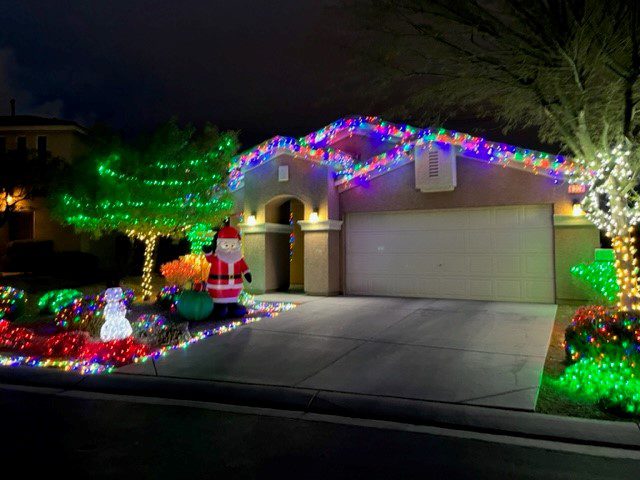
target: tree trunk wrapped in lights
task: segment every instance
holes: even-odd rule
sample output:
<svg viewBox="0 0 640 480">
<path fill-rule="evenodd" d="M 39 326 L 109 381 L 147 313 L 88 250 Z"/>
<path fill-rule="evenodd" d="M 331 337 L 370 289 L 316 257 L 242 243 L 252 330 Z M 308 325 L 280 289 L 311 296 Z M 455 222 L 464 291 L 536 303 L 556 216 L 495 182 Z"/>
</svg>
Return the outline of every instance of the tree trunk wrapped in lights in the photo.
<svg viewBox="0 0 640 480">
<path fill-rule="evenodd" d="M 597 170 L 584 170 L 576 177 L 578 181 L 588 186 L 589 190 L 581 203 L 588 218 L 611 239 L 614 252 L 617 281 L 620 288 L 618 295 L 618 308 L 623 311 L 640 310 L 640 293 L 638 289 L 638 271 L 635 242 L 635 226 L 640 219 L 640 210 L 636 191 L 637 173 L 632 167 L 632 150 L 620 144 L 609 152 L 597 154 L 598 159 L 592 163 L 598 166 Z"/>
<path fill-rule="evenodd" d="M 142 148 L 123 146 L 121 142 L 112 142 L 110 147 L 92 151 L 89 156 L 74 163 L 71 180 L 56 199 L 54 213 L 65 222 L 97 236 L 110 231 L 120 231 L 145 244 L 141 287 L 145 300 L 152 297 L 152 277 L 158 240 L 162 237 L 183 238 L 188 231 L 193 237 L 190 241 L 202 240 L 213 227 L 222 223 L 231 210 L 232 204 L 226 183 L 229 164 L 237 150 L 236 134 L 232 132 L 221 133 L 213 127 L 208 126 L 197 137 L 193 128 L 180 129 L 174 122 L 169 122 L 143 141 Z"/>
</svg>

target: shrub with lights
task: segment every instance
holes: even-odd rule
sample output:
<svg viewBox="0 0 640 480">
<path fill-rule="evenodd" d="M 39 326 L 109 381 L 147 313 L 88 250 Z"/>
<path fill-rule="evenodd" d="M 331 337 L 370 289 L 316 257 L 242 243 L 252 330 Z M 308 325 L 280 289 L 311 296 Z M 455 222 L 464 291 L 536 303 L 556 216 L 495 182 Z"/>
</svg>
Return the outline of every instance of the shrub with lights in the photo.
<svg viewBox="0 0 640 480">
<path fill-rule="evenodd" d="M 192 127 L 181 129 L 173 121 L 157 130 L 151 137 L 142 140 L 142 147 L 128 146 L 114 142 L 104 152 L 97 149 L 84 161 L 75 162 L 73 166 L 75 176 L 58 196 L 54 211 L 59 218 L 78 229 L 98 236 L 111 231 L 120 231 L 145 244 L 142 280 L 143 297 L 148 300 L 152 294 L 151 280 L 154 267 L 155 250 L 160 237 L 183 238 L 188 231 L 193 242 L 202 237 L 206 225 L 220 224 L 230 211 L 233 203 L 228 193 L 226 178 L 230 162 L 237 149 L 236 135 L 232 132 L 220 133 L 215 127 L 207 126 L 199 136 Z"/>
<path fill-rule="evenodd" d="M 565 333 L 564 345 L 569 365 L 557 382 L 558 386 L 569 393 L 587 401 L 596 402 L 607 408 L 615 408 L 631 414 L 640 414 L 640 311 L 620 311 L 600 306 L 589 306 L 578 309 Z"/>
<path fill-rule="evenodd" d="M 617 282 L 615 262 L 615 257 L 612 249 L 597 249 L 595 253 L 595 261 L 590 263 L 581 263 L 572 267 L 570 271 L 573 276 L 588 286 L 595 294 L 596 300 L 609 304 L 614 303 L 618 296 L 620 289 Z"/>
<path fill-rule="evenodd" d="M 83 296 L 82 292 L 72 289 L 64 289 L 60 290 L 52 290 L 42 295 L 38 301 L 38 307 L 41 312 L 54 314 L 63 308 L 69 305 L 75 301 L 82 298 Z"/>
<path fill-rule="evenodd" d="M 27 299 L 24 291 L 8 286 L 0 286 L 0 320 L 4 319 L 7 320 L 15 320 L 24 314 Z"/>
<path fill-rule="evenodd" d="M 182 292 L 182 288 L 176 285 L 168 285 L 163 287 L 159 292 L 156 298 L 156 303 L 162 308 L 167 309 L 171 311 L 175 311 L 175 300 L 178 295 Z"/>
</svg>

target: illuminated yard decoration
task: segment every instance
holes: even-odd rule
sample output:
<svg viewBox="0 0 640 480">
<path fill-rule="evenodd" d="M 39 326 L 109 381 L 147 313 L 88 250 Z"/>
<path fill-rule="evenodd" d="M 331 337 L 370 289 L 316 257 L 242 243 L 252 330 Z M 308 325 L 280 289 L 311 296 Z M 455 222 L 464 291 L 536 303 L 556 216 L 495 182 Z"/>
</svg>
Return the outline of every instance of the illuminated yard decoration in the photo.
<svg viewBox="0 0 640 480">
<path fill-rule="evenodd" d="M 149 139 L 144 142 L 144 149 L 118 145 L 103 155 L 97 154 L 75 165 L 77 181 L 71 183 L 66 192 L 61 195 L 55 209 L 58 217 L 80 230 L 99 235 L 111 231 L 120 231 L 142 242 L 145 246 L 142 279 L 143 294 L 146 300 L 151 297 L 151 277 L 154 266 L 154 254 L 159 238 L 166 236 L 182 237 L 196 225 L 219 225 L 230 211 L 232 204 L 226 185 L 226 174 L 230 160 L 237 150 L 236 136 L 233 132 L 220 133 L 214 128 L 208 126 L 200 136 L 191 128 L 180 129 L 172 122 L 161 128 Z"/>
<path fill-rule="evenodd" d="M 106 304 L 104 308 L 104 322 L 100 331 L 100 337 L 102 341 L 122 340 L 132 335 L 132 327 L 126 317 L 126 307 L 123 300 L 123 293 L 121 288 L 108 288 L 104 295 Z"/>
<path fill-rule="evenodd" d="M 0 366 L 28 366 L 50 368 L 55 368 L 87 374 L 108 373 L 120 366 L 133 362 L 138 363 L 161 357 L 176 349 L 184 349 L 192 344 L 212 336 L 224 334 L 234 330 L 243 325 L 257 322 L 265 318 L 274 317 L 281 312 L 292 309 L 296 305 L 289 303 L 255 302 L 250 295 L 242 295 L 243 302 L 248 309 L 248 316 L 186 336 L 182 333 L 167 336 L 171 328 L 162 317 L 155 315 L 141 316 L 133 325 L 134 330 L 139 334 L 139 338 L 130 337 L 123 340 L 116 340 L 108 342 L 94 341 L 85 331 L 70 331 L 47 336 L 39 335 L 29 328 L 14 326 L 5 320 L 0 320 Z M 173 339 L 173 343 L 152 348 L 142 342 L 160 329 L 160 338 Z"/>
<path fill-rule="evenodd" d="M 501 143 L 488 141 L 482 138 L 444 129 L 420 128 L 387 122 L 375 117 L 348 117 L 337 121 L 319 130 L 299 139 L 278 136 L 267 141 L 235 158 L 230 169 L 230 188 L 234 190 L 241 187 L 245 170 L 261 165 L 277 155 L 287 153 L 327 165 L 334 169 L 337 183 L 341 189 L 349 188 L 377 174 L 383 173 L 413 160 L 413 149 L 417 144 L 434 142 L 456 146 L 460 155 L 498 165 L 518 168 L 548 176 L 558 181 L 575 172 L 576 166 L 565 157 L 524 149 Z M 369 159 L 356 160 L 351 155 L 329 146 L 342 138 L 358 134 L 374 134 L 377 141 L 394 144 L 390 150 Z"/>
<path fill-rule="evenodd" d="M 582 359 L 575 364 L 568 367 L 563 375 L 557 382 L 558 387 L 577 397 L 594 403 L 603 402 L 605 407 L 616 407 L 630 414 L 640 414 L 640 372 L 627 361 L 605 357 L 600 359 L 586 358 Z"/>
<path fill-rule="evenodd" d="M 21 316 L 24 312 L 26 301 L 25 291 L 8 286 L 0 286 L 0 319 L 13 320 Z"/>
<path fill-rule="evenodd" d="M 585 283 L 601 296 L 610 302 L 615 302 L 620 289 L 617 283 L 616 270 L 614 261 L 609 261 L 603 260 L 589 263 L 590 264 L 583 263 L 573 266 L 570 270 L 571 274 Z"/>
<path fill-rule="evenodd" d="M 638 265 L 635 257 L 636 251 L 634 230 L 640 219 L 640 200 L 635 192 L 637 181 L 637 169 L 634 165 L 632 150 L 621 144 L 606 152 L 598 152 L 595 159 L 589 163 L 590 169 L 577 173 L 573 181 L 590 187 L 582 202 L 582 207 L 588 219 L 611 239 L 615 255 L 615 267 L 618 286 L 618 308 L 623 311 L 640 310 L 640 292 L 638 286 Z"/>
<path fill-rule="evenodd" d="M 640 405 L 640 321 L 637 312 L 619 312 L 600 306 L 578 308 L 570 326 L 566 329 L 564 346 L 569 361 L 573 362 L 556 382 L 557 386 L 571 394 L 593 402 L 602 402 L 607 406 L 620 408 L 627 412 L 638 414 Z"/>
<path fill-rule="evenodd" d="M 72 289 L 63 289 L 61 290 L 55 290 L 47 292 L 41 296 L 38 302 L 38 308 L 42 311 L 53 313 L 57 313 L 57 312 L 77 299 L 81 299 L 83 296 L 80 291 Z"/>
</svg>

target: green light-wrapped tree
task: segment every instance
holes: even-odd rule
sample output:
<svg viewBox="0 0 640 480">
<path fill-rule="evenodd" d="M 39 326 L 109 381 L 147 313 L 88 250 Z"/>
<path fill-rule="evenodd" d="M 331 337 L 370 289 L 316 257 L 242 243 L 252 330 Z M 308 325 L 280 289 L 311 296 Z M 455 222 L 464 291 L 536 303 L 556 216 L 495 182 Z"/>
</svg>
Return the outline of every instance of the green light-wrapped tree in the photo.
<svg viewBox="0 0 640 480">
<path fill-rule="evenodd" d="M 143 242 L 145 246 L 142 279 L 143 296 L 147 299 L 152 296 L 151 285 L 155 249 L 159 238 L 165 236 L 182 237 L 196 225 L 213 225 L 221 223 L 229 213 L 232 206 L 226 183 L 228 166 L 238 147 L 237 137 L 234 132 L 220 132 L 214 127 L 208 126 L 198 133 L 191 127 L 181 128 L 172 121 L 157 129 L 153 134 L 133 144 L 125 144 L 118 140 L 91 149 L 91 154 L 74 165 L 72 175 L 54 200 L 54 211 L 58 217 L 78 230 L 91 233 L 96 236 L 112 231 L 122 232 Z"/>
</svg>

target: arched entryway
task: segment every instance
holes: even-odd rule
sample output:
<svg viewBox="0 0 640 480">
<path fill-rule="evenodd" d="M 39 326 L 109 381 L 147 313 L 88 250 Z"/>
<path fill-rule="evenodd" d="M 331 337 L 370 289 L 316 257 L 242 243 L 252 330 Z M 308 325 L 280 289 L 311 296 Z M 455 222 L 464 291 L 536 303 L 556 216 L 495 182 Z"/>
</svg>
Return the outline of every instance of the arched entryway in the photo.
<svg viewBox="0 0 640 480">
<path fill-rule="evenodd" d="M 305 207 L 302 201 L 294 197 L 288 196 L 281 196 L 273 199 L 265 205 L 265 221 L 268 223 L 288 226 L 290 230 L 288 235 L 278 235 L 273 237 L 274 244 L 268 249 L 272 258 L 268 261 L 266 274 L 275 280 L 272 284 L 278 285 L 275 290 L 293 292 L 304 292 L 304 237 L 298 222 L 304 219 Z"/>
</svg>

